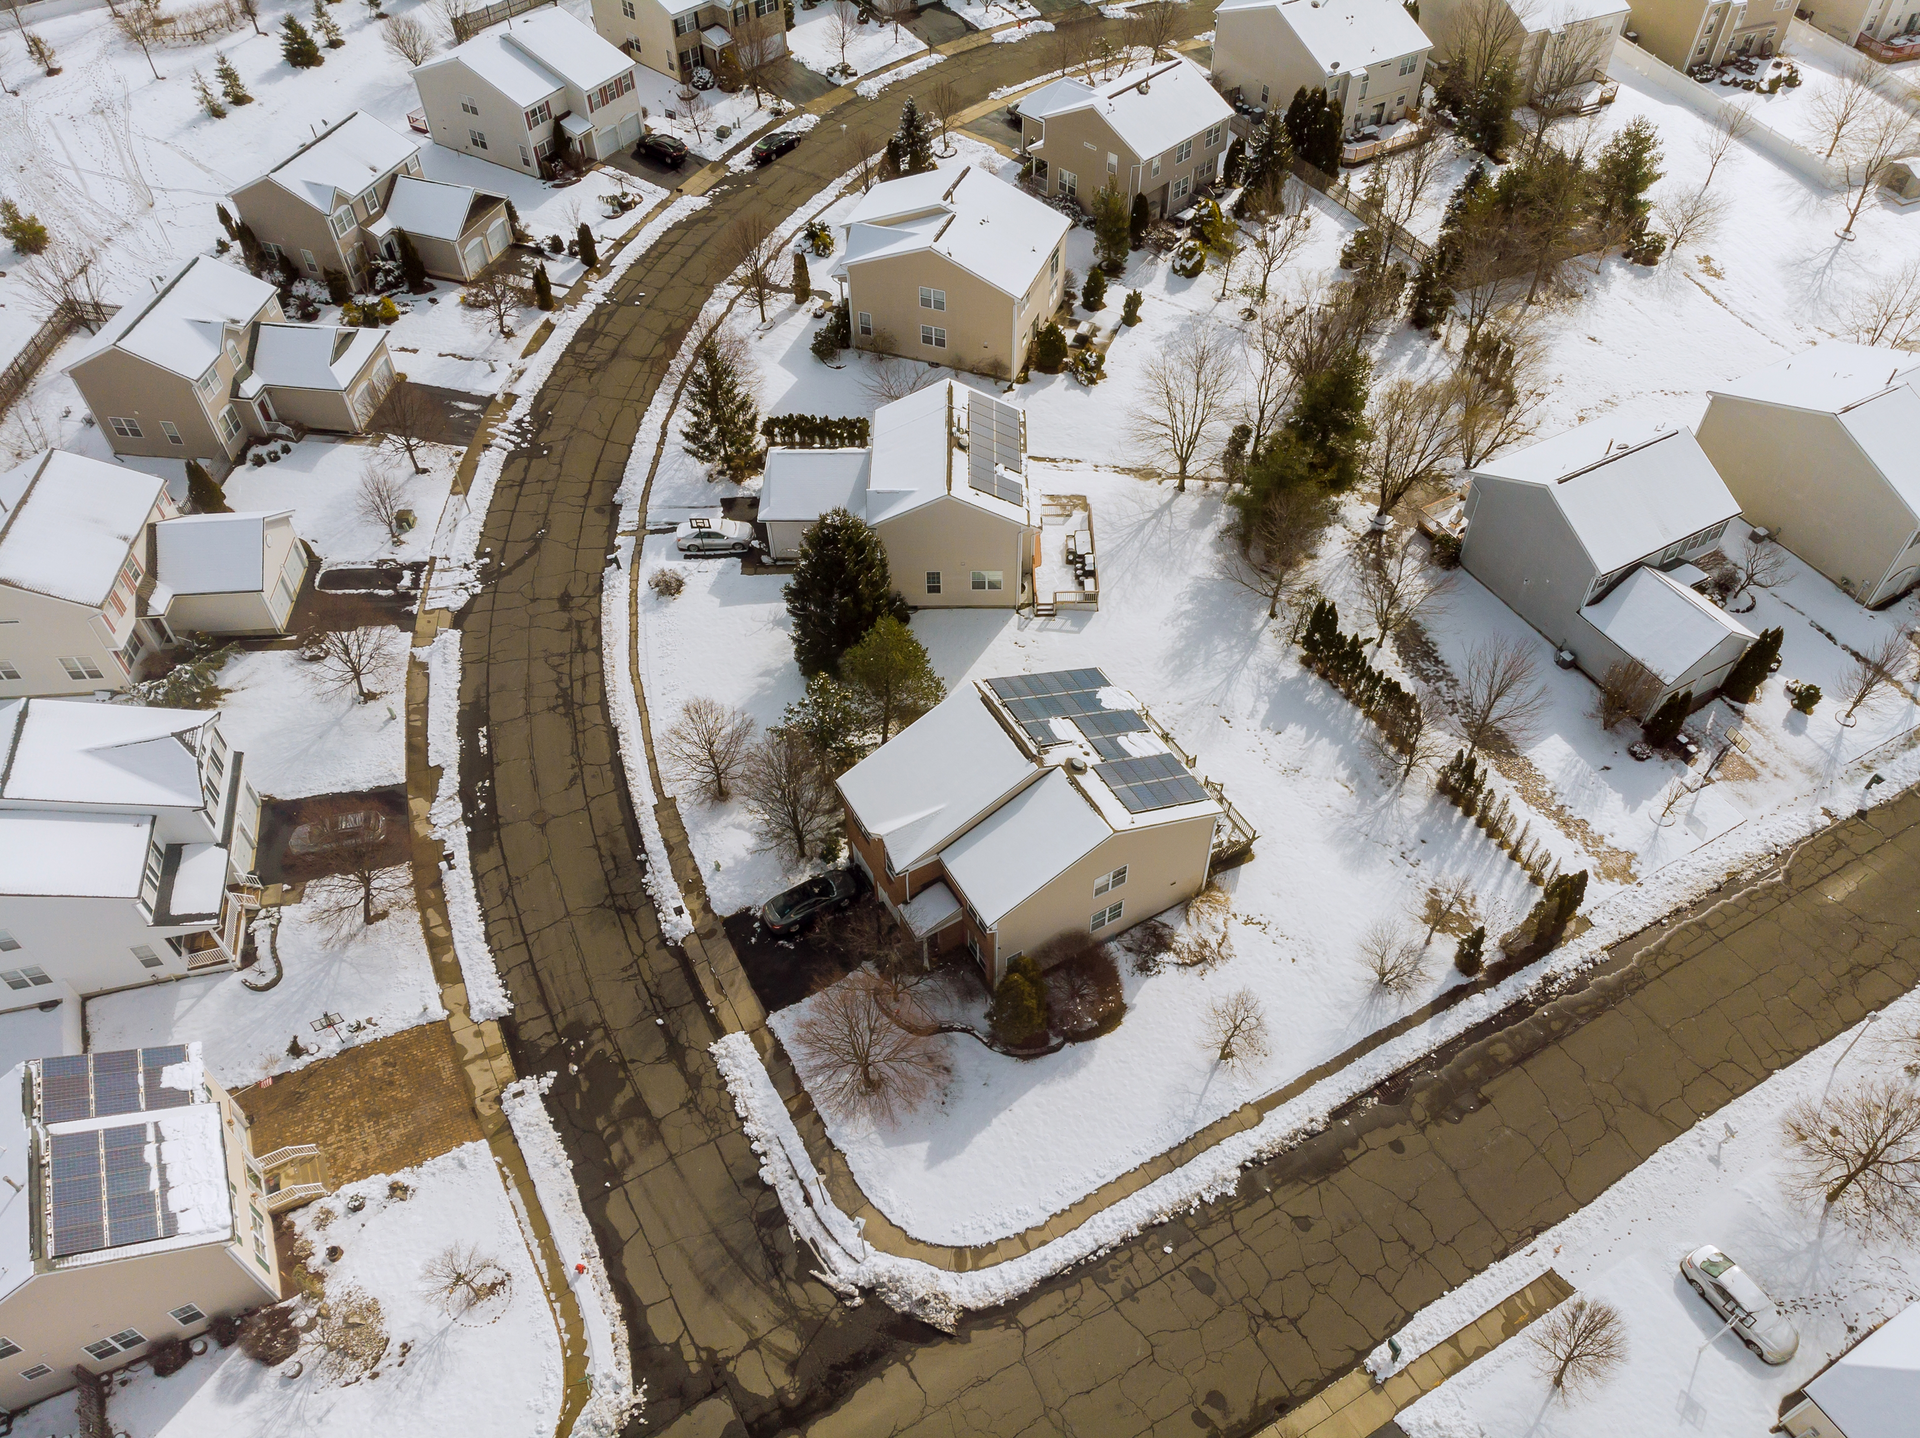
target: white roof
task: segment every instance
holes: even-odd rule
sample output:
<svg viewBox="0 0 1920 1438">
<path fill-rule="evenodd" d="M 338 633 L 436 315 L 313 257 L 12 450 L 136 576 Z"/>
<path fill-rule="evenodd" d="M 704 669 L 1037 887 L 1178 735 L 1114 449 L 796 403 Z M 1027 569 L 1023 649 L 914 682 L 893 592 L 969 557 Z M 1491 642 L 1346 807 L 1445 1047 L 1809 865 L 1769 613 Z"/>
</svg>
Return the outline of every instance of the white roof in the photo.
<svg viewBox="0 0 1920 1438">
<path fill-rule="evenodd" d="M 78 357 L 64 368 L 68 373 L 113 346 L 189 379 L 198 379 L 217 358 L 226 324 L 246 325 L 276 296 L 275 287 L 217 259 L 198 255 L 174 274 L 151 299 L 126 305 L 104 325 Z"/>
<path fill-rule="evenodd" d="M 1397 0 L 1221 0 L 1216 12 L 1274 10 L 1290 28 L 1317 63 L 1328 74 L 1350 73 L 1386 60 L 1429 49 L 1432 42 Z"/>
<path fill-rule="evenodd" d="M 34 1196 L 38 1187 L 30 1171 L 35 1158 L 27 1121 L 26 1076 L 24 1064 L 18 1062 L 0 1078 L 0 1179 L 0 1247 L 0 1299 L 11 1293 L 34 1274 Z"/>
<path fill-rule="evenodd" d="M 155 525 L 156 572 L 159 582 L 175 595 L 263 592 L 270 580 L 265 570 L 266 532 L 269 523 L 290 517 L 292 510 L 272 512 L 247 512 L 182 516 Z"/>
<path fill-rule="evenodd" d="M 0 810 L 0 892 L 16 896 L 138 898 L 153 820 L 147 816 L 53 812 L 40 810 Z"/>
<path fill-rule="evenodd" d="M 217 712 L 99 703 L 86 700 L 34 699 L 22 701 L 9 752 L 0 753 L 0 800 L 97 806 L 120 809 L 199 808 L 203 803 L 198 752 L 202 730 L 217 719 Z"/>
<path fill-rule="evenodd" d="M 802 449 L 770 448 L 767 453 L 757 517 L 760 522 L 811 521 L 838 507 L 857 515 L 865 514 L 870 449 Z"/>
<path fill-rule="evenodd" d="M 211 842 L 181 845 L 165 904 L 168 914 L 176 921 L 199 917 L 217 916 L 221 910 L 230 857 L 226 848 Z"/>
<path fill-rule="evenodd" d="M 0 1074 L 27 1059 L 82 1053 L 85 1049 L 82 1016 L 83 1003 L 69 985 L 57 979 L 48 985 L 35 985 L 24 991 L 11 992 L 6 1001 L 21 1005 L 0 1014 Z M 4 1287 L 4 1275 L 0 1273 L 0 1287 Z M 43 1011 L 42 1004 L 54 1005 Z M 0 1095 L 8 1091 L 0 1086 Z"/>
<path fill-rule="evenodd" d="M 839 778 L 838 789 L 866 831 L 885 839 L 891 860 L 902 871 L 925 863 L 957 835 L 1034 777 L 1038 770 L 1002 728 L 976 690 L 969 687 L 956 692 Z"/>
<path fill-rule="evenodd" d="M 993 925 L 1072 865 L 1090 853 L 1114 831 L 1060 769 L 1055 767 L 943 850 L 944 866 L 984 923 Z"/>
<path fill-rule="evenodd" d="M 1623 651 L 1655 674 L 1665 685 L 1675 682 L 1731 634 L 1749 641 L 1757 637 L 1741 623 L 1694 592 L 1659 571 L 1642 566 L 1612 589 L 1603 599 L 1579 611 L 1583 617 Z"/>
<path fill-rule="evenodd" d="M 484 31 L 414 72 L 458 61 L 517 105 L 532 106 L 569 83 L 583 91 L 594 89 L 632 68 L 634 61 L 567 11 L 554 5 L 510 20 Z"/>
<path fill-rule="evenodd" d="M 104 604 L 164 488 L 164 480 L 133 469 L 53 449 L 0 476 L 0 583 L 93 607 Z"/>
<path fill-rule="evenodd" d="M 456 242 L 461 236 L 474 203 L 483 193 L 473 187 L 400 175 L 396 180 L 383 217 L 389 224 L 414 235 Z"/>
<path fill-rule="evenodd" d="M 912 897 L 902 908 L 902 915 L 915 938 L 925 938 L 937 932 L 961 913 L 961 904 L 945 881 L 937 881 Z"/>
<path fill-rule="evenodd" d="M 1072 224 L 1063 214 L 987 172 L 969 165 L 956 170 L 942 169 L 879 184 L 870 189 L 847 218 L 847 253 L 834 272 L 877 257 L 926 251 L 939 254 L 1008 295 L 1021 295 L 1031 286 Z"/>
<path fill-rule="evenodd" d="M 1087 109 L 1097 112 L 1138 157 L 1152 156 L 1214 124 L 1232 119 L 1235 110 L 1213 87 L 1204 71 L 1185 57 L 1175 56 L 1171 60 L 1127 71 L 1113 81 L 1093 87 L 1077 81 L 1058 81 L 1021 103 L 1021 114 L 1040 119 Z"/>
<path fill-rule="evenodd" d="M 1571 26 L 1606 16 L 1624 16 L 1632 7 L 1617 0 L 1550 0 L 1552 2 L 1535 6 L 1516 6 L 1518 17 L 1528 34 L 1546 32 L 1557 33 Z"/>
<path fill-rule="evenodd" d="M 1667 545 L 1739 514 L 1739 506 L 1689 429 L 1626 435 L 1611 421 L 1595 421 L 1486 462 L 1472 473 L 1538 485 L 1554 500 L 1599 573 L 1607 573 L 1664 549 Z"/>
<path fill-rule="evenodd" d="M 337 192 L 350 197 L 358 194 L 384 174 L 400 166 L 420 150 L 419 144 L 364 112 L 355 112 L 294 152 L 264 176 L 323 213 L 332 213 Z"/>
<path fill-rule="evenodd" d="M 336 391 L 346 389 L 385 340 L 381 332 L 375 329 L 263 322 L 256 331 L 252 354 L 253 380 L 260 386 L 267 386 Z"/>
<path fill-rule="evenodd" d="M 1913 1432 L 1913 1413 L 1920 1404 L 1920 1304 L 1913 1304 L 1879 1327 L 1806 1385 L 1806 1392 L 1848 1438 L 1906 1438 Z"/>
</svg>

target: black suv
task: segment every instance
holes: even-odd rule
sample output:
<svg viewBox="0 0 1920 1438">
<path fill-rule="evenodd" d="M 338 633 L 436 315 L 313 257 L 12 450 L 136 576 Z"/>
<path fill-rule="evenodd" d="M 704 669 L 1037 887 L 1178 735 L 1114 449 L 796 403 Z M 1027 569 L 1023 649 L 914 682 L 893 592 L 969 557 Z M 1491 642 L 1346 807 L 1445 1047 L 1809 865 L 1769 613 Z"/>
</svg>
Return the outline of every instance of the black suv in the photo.
<svg viewBox="0 0 1920 1438">
<path fill-rule="evenodd" d="M 856 869 L 841 869 L 828 872 L 778 894 L 764 904 L 759 911 L 760 922 L 776 937 L 786 937 L 799 933 L 821 914 L 829 910 L 846 908 L 865 890 L 865 877 Z"/>
<path fill-rule="evenodd" d="M 636 159 L 651 159 L 668 167 L 677 169 L 683 164 L 689 153 L 688 147 L 682 140 L 667 134 L 650 132 L 643 135 L 635 145 L 634 154 Z"/>
</svg>

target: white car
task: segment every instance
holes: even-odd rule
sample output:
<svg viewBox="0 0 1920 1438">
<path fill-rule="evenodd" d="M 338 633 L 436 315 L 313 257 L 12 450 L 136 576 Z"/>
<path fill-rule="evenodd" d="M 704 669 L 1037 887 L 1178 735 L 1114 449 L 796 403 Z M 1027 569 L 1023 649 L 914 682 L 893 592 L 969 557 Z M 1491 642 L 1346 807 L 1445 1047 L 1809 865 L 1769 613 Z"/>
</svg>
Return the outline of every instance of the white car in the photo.
<svg viewBox="0 0 1920 1438">
<path fill-rule="evenodd" d="M 681 554 L 690 556 L 711 555 L 744 555 L 754 546 L 753 526 L 741 521 L 696 516 L 683 521 L 675 530 L 675 546 Z"/>
<path fill-rule="evenodd" d="M 1681 1275 L 1699 1293 L 1751 1352 L 1770 1365 L 1784 1365 L 1796 1354 L 1798 1333 L 1771 1298 L 1722 1251 L 1709 1244 L 1687 1254 L 1680 1262 Z"/>
</svg>

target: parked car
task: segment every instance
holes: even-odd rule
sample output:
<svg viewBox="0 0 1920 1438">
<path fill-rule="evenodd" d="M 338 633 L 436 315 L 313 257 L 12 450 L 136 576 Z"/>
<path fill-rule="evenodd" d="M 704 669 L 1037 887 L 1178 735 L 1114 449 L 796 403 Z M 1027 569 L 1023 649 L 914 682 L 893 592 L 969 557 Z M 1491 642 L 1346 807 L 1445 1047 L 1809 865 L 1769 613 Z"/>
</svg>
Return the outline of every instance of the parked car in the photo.
<svg viewBox="0 0 1920 1438">
<path fill-rule="evenodd" d="M 368 809 L 333 814 L 296 826 L 289 839 L 288 849 L 291 854 L 304 855 L 328 852 L 362 842 L 377 843 L 385 836 L 387 817 L 378 810 Z"/>
<path fill-rule="evenodd" d="M 864 876 L 856 869 L 848 868 L 831 871 L 777 894 L 762 906 L 759 913 L 760 921 L 770 933 L 781 938 L 799 933 L 822 913 L 849 907 L 867 885 Z"/>
<path fill-rule="evenodd" d="M 751 159 L 758 165 L 764 165 L 794 149 L 801 142 L 802 134 L 796 131 L 778 131 L 757 141 L 751 149 Z"/>
<path fill-rule="evenodd" d="M 1784 1365 L 1796 1354 L 1798 1333 L 1770 1297 L 1723 1252 L 1710 1244 L 1688 1253 L 1679 1263 L 1682 1276 L 1756 1356 L 1771 1365 Z"/>
<path fill-rule="evenodd" d="M 667 134 L 651 132 L 642 135 L 635 146 L 634 153 L 636 159 L 647 158 L 677 170 L 684 162 L 690 150 L 684 141 Z"/>
<path fill-rule="evenodd" d="M 709 555 L 744 555 L 752 548 L 754 535 L 751 525 L 741 521 L 696 516 L 682 522 L 676 529 L 675 546 L 681 554 L 690 556 Z"/>
</svg>

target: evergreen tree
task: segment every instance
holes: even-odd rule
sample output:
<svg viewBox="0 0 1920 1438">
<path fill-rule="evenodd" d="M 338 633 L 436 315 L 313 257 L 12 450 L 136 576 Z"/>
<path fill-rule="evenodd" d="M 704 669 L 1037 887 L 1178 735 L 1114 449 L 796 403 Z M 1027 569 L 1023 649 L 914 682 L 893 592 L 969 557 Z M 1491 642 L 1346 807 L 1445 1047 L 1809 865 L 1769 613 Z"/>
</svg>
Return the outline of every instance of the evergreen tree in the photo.
<svg viewBox="0 0 1920 1438">
<path fill-rule="evenodd" d="M 529 237 L 521 223 L 514 201 L 510 198 L 504 198 L 505 210 L 509 221 L 510 233 L 514 243 L 528 243 Z"/>
<path fill-rule="evenodd" d="M 323 270 L 323 281 L 327 289 L 330 303 L 343 306 L 351 301 L 353 293 L 349 278 L 343 271 L 329 268 Z"/>
<path fill-rule="evenodd" d="M 1138 193 L 1134 197 L 1129 218 L 1129 249 L 1134 250 L 1142 249 L 1151 221 L 1150 207 L 1144 193 Z"/>
<path fill-rule="evenodd" d="M 1643 725 L 1643 735 L 1647 743 L 1656 748 L 1669 744 L 1678 734 L 1692 708 L 1692 695 L 1690 690 L 1677 693 L 1669 697 Z"/>
<path fill-rule="evenodd" d="M 1242 183 L 1250 188 L 1274 173 L 1285 174 L 1291 161 L 1294 148 L 1287 117 L 1271 109 L 1262 120 L 1256 123 L 1249 137 L 1242 168 Z"/>
<path fill-rule="evenodd" d="M 687 454 L 738 481 L 753 472 L 759 457 L 757 406 L 734 366 L 718 345 L 709 340 L 701 345 L 686 383 L 685 398 L 687 417 L 682 432 Z"/>
<path fill-rule="evenodd" d="M 1742 703 L 1750 702 L 1770 672 L 1779 654 L 1784 637 L 1783 629 L 1775 627 L 1764 630 L 1733 665 L 1722 684 L 1722 691 L 1728 699 Z"/>
<path fill-rule="evenodd" d="M 793 291 L 796 303 L 803 306 L 810 302 L 812 294 L 807 258 L 804 252 L 796 251 L 794 256 Z"/>
<path fill-rule="evenodd" d="M 550 279 L 544 261 L 537 265 L 533 278 L 533 292 L 536 307 L 542 311 L 550 311 L 554 309 L 554 301 Z"/>
<path fill-rule="evenodd" d="M 791 621 L 796 660 L 803 675 L 836 674 L 842 656 L 865 636 L 883 616 L 906 621 L 908 611 L 904 600 L 893 592 L 885 549 L 876 533 L 865 522 L 843 509 L 834 509 L 817 521 L 803 537 L 794 576 L 783 591 Z"/>
<path fill-rule="evenodd" d="M 885 149 L 885 160 L 892 173 L 903 176 L 931 171 L 936 167 L 933 154 L 934 132 L 932 122 L 922 115 L 913 97 L 909 95 L 903 103 L 899 128 L 887 142 Z"/>
<path fill-rule="evenodd" d="M 1454 961 L 1457 971 L 1464 976 L 1473 977 L 1479 974 L 1484 966 L 1483 954 L 1486 935 L 1485 926 L 1478 926 L 1459 940 Z"/>
<path fill-rule="evenodd" d="M 225 498 L 222 486 L 213 478 L 208 470 L 198 460 L 189 460 L 186 464 L 186 473 L 189 501 L 195 514 L 218 514 L 231 512 Z"/>
<path fill-rule="evenodd" d="M 1084 284 L 1081 302 L 1083 308 L 1090 312 L 1095 312 L 1104 308 L 1107 285 L 1107 277 L 1103 270 L 1096 266 L 1089 270 Z"/>
<path fill-rule="evenodd" d="M 1066 359 L 1068 346 L 1064 335 L 1056 323 L 1048 322 L 1035 336 L 1029 351 L 1029 367 L 1042 373 L 1058 374 Z"/>
<path fill-rule="evenodd" d="M 867 718 L 867 727 L 883 743 L 945 698 L 945 687 L 933 669 L 927 652 L 905 623 L 889 614 L 880 618 L 863 638 L 843 654 L 838 667 L 841 678 L 849 686 Z"/>
<path fill-rule="evenodd" d="M 258 275 L 262 273 L 264 266 L 264 254 L 257 238 L 249 225 L 243 221 L 236 225 L 235 239 L 240 247 L 244 263 L 251 274 Z M 329 279 L 328 284 L 331 302 L 332 290 L 332 283 Z"/>
<path fill-rule="evenodd" d="M 227 107 L 215 93 L 205 78 L 199 71 L 195 70 L 192 74 L 192 84 L 197 99 L 202 107 L 211 118 L 224 118 L 228 112 Z"/>
<path fill-rule="evenodd" d="M 238 239 L 236 224 L 231 214 L 223 204 L 216 204 L 216 210 L 217 218 L 229 239 Z"/>
<path fill-rule="evenodd" d="M 288 14 L 283 18 L 281 47 L 283 57 L 292 68 L 314 68 L 324 64 L 324 57 L 312 35 L 295 16 Z"/>
<path fill-rule="evenodd" d="M 583 221 L 578 226 L 576 240 L 579 257 L 583 265 L 590 270 L 598 265 L 597 248 L 595 238 L 589 226 Z"/>
<path fill-rule="evenodd" d="M 809 678 L 804 698 L 786 707 L 782 726 L 802 736 L 825 761 L 833 777 L 837 777 L 863 758 L 865 749 L 860 736 L 868 730 L 868 716 L 852 689 L 824 671 Z"/>
<path fill-rule="evenodd" d="M 1637 117 L 1620 130 L 1601 150 L 1593 171 L 1598 217 L 1604 232 L 1630 233 L 1643 224 L 1651 206 L 1645 194 L 1661 176 L 1662 149 L 1657 130 L 1645 116 Z"/>
<path fill-rule="evenodd" d="M 1012 960 L 994 993 L 988 1016 L 993 1033 L 1002 1044 L 1011 1047 L 1023 1047 L 1045 1038 L 1049 1027 L 1048 1006 L 1044 982 L 1036 961 L 1024 954 Z"/>
<path fill-rule="evenodd" d="M 1511 130 L 1517 78 L 1510 62 L 1503 60 L 1488 68 L 1475 92 L 1466 100 L 1460 126 L 1461 132 L 1470 142 L 1490 157 L 1498 159 L 1505 149 Z"/>
<path fill-rule="evenodd" d="M 1360 448 L 1371 432 L 1365 417 L 1371 368 L 1368 356 L 1351 349 L 1326 369 L 1306 377 L 1299 387 L 1295 406 L 1282 431 L 1302 448 L 1305 461 L 1319 480 L 1331 489 L 1345 489 L 1358 477 Z"/>
<path fill-rule="evenodd" d="M 1132 289 L 1127 295 L 1123 304 L 1122 323 L 1128 326 L 1137 325 L 1141 320 L 1141 306 L 1143 302 L 1142 291 Z"/>
<path fill-rule="evenodd" d="M 1301 87 L 1287 109 L 1283 123 L 1293 154 L 1330 175 L 1336 173 L 1339 165 L 1341 117 L 1340 110 L 1330 102 L 1326 91 L 1322 86 L 1311 90 Z"/>
<path fill-rule="evenodd" d="M 1109 186 L 1097 192 L 1092 200 L 1097 266 L 1109 275 L 1119 275 L 1124 268 L 1132 245 L 1128 203 L 1116 188 Z"/>
<path fill-rule="evenodd" d="M 313 0 L 312 13 L 314 29 L 325 41 L 327 48 L 336 49 L 343 47 L 344 40 L 339 26 L 328 10 L 324 0 Z"/>
<path fill-rule="evenodd" d="M 403 230 L 396 230 L 402 276 L 410 293 L 418 294 L 426 292 L 430 287 L 425 267 L 409 235 Z M 544 276 L 544 264 L 540 270 Z"/>
<path fill-rule="evenodd" d="M 216 77 L 221 87 L 225 101 L 231 106 L 240 107 L 252 103 L 253 99 L 233 63 L 222 53 L 216 52 Z"/>
<path fill-rule="evenodd" d="M 1429 329 L 1439 324 L 1451 310 L 1455 297 L 1451 282 L 1460 260 L 1459 229 L 1471 205 L 1485 202 L 1487 176 L 1484 164 L 1477 161 L 1450 198 L 1439 237 L 1415 276 L 1409 306 L 1409 321 L 1416 329 Z"/>
<path fill-rule="evenodd" d="M 0 198 L 0 236 L 4 236 L 19 254 L 26 256 L 38 254 L 45 250 L 49 242 L 48 230 L 35 214 L 22 212 L 11 198 Z"/>
</svg>

